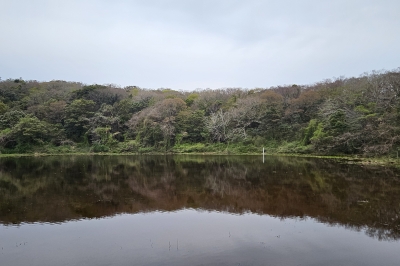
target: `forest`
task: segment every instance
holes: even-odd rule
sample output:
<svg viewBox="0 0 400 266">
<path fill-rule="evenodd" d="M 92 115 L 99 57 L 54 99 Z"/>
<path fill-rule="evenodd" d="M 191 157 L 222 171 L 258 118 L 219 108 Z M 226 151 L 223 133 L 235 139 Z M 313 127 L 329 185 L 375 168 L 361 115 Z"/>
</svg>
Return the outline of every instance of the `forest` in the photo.
<svg viewBox="0 0 400 266">
<path fill-rule="evenodd" d="M 93 85 L 59 80 L 45 81 L 14 79 L 0 80 L 0 153 L 5 154 L 43 153 L 48 154 L 81 153 L 210 153 L 228 154 L 260 153 L 263 146 L 268 153 L 284 153 L 326 155 L 357 155 L 365 157 L 397 157 L 400 146 L 400 68 L 388 71 L 384 70 L 365 73 L 357 77 L 329 79 L 306 85 L 287 85 L 265 88 L 246 89 L 238 88 L 208 89 L 189 91 L 178 91 L 166 88 L 148 89 L 135 86 L 121 87 L 113 84 Z"/>
</svg>

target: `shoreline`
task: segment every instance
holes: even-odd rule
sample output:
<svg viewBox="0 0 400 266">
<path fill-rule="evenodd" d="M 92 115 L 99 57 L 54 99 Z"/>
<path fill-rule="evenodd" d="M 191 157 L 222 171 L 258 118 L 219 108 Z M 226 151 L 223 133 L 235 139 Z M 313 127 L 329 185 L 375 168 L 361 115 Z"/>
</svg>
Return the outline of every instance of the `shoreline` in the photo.
<svg viewBox="0 0 400 266">
<path fill-rule="evenodd" d="M 36 157 L 63 156 L 149 156 L 147 155 L 156 156 L 186 155 L 201 156 L 263 156 L 262 153 L 235 153 L 213 152 L 201 152 L 181 153 L 167 152 L 131 153 L 96 152 L 86 152 L 64 153 L 39 153 L 10 154 L 0 154 L 0 158 Z M 327 159 L 339 161 L 347 164 L 370 165 L 389 166 L 400 167 L 400 159 L 384 157 L 368 157 L 352 156 L 330 155 L 301 154 L 288 153 L 265 153 L 265 156 L 290 157 L 308 158 Z"/>
</svg>

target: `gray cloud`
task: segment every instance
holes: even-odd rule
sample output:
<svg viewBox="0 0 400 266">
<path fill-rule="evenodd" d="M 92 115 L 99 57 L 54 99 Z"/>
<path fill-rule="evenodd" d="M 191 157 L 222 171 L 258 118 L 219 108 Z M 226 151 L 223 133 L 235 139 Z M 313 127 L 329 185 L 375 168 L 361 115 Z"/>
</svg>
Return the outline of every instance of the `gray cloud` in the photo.
<svg viewBox="0 0 400 266">
<path fill-rule="evenodd" d="M 40 0 L 36 1 L 0 1 L 0 31 L 2 38 L 0 45 L 0 77 L 5 78 L 19 77 L 42 80 L 59 79 L 96 83 L 112 83 L 154 88 L 167 87 L 182 89 L 229 87 L 263 87 L 291 83 L 304 84 L 339 75 L 353 76 L 368 70 L 399 67 L 400 55 L 399 19 L 400 1 L 310 1 L 210 0 L 196 1 L 192 0 L 100 1 L 50 1 Z"/>
</svg>

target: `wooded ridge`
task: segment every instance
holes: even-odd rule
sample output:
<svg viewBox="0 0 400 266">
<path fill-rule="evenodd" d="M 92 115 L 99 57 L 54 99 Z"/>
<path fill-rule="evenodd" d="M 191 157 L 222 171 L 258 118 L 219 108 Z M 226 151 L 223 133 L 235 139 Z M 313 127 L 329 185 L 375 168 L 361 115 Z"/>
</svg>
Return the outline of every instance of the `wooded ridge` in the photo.
<svg viewBox="0 0 400 266">
<path fill-rule="evenodd" d="M 258 153 L 263 146 L 269 153 L 294 153 L 328 155 L 396 156 L 400 145 L 400 68 L 389 71 L 374 71 L 357 77 L 326 80 L 309 85 L 294 85 L 252 89 L 230 88 L 212 90 L 178 91 L 167 89 L 150 90 L 134 86 L 120 87 L 113 85 L 86 85 L 81 83 L 55 80 L 47 82 L 18 79 L 0 80 L 0 153 L 52 153 L 93 152 L 140 153 L 163 152 L 188 153 L 192 152 L 241 153 Z"/>
</svg>

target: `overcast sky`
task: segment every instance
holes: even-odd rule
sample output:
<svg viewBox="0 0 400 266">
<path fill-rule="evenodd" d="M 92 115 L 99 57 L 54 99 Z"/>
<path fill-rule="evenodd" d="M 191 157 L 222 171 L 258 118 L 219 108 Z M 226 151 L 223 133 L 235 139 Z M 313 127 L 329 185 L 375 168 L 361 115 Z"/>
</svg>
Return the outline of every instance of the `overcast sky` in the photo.
<svg viewBox="0 0 400 266">
<path fill-rule="evenodd" d="M 385 69 L 389 70 L 400 67 L 400 0 L 308 0 L 298 1 L 272 0 L 93 0 L 0 0 L 0 75 L 1 79 L 16 78 L 44 81 L 57 79 L 101 84 L 112 83 L 123 86 L 132 85 L 147 88 L 170 88 L 180 90 L 190 90 L 201 88 L 241 87 L 245 88 L 266 87 L 288 84 L 308 84 L 328 78 L 358 76 L 366 71 Z"/>
</svg>

